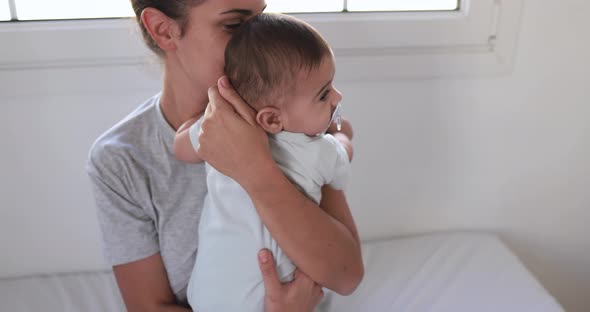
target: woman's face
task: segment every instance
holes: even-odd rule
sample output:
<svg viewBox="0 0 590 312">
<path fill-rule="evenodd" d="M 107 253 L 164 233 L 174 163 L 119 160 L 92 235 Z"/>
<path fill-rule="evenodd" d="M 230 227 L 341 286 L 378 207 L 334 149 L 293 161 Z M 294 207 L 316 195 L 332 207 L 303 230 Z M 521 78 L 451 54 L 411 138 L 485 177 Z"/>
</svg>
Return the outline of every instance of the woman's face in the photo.
<svg viewBox="0 0 590 312">
<path fill-rule="evenodd" d="M 224 50 L 230 38 L 237 28 L 246 21 L 256 15 L 261 14 L 266 6 L 265 0 L 208 0 L 190 9 L 189 20 L 183 36 L 177 42 L 177 49 L 173 52 L 181 67 L 176 69 L 183 71 L 190 83 L 205 90 L 209 87 L 216 85 L 216 81 L 223 75 L 224 61 Z"/>
</svg>

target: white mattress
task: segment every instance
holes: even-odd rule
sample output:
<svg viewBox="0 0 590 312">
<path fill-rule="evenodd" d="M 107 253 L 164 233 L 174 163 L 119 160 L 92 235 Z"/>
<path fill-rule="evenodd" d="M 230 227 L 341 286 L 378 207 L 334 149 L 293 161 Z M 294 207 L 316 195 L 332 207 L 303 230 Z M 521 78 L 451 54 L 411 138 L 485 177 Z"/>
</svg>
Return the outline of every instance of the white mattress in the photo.
<svg viewBox="0 0 590 312">
<path fill-rule="evenodd" d="M 466 233 L 450 233 L 389 240 L 376 241 L 364 243 L 363 254 L 366 269 L 365 278 L 357 290 L 350 297 L 339 297 L 335 299 L 334 311 L 389 311 L 420 312 L 425 311 L 476 312 L 553 312 L 564 311 L 554 298 L 548 293 L 515 256 L 501 242 L 496 236 L 488 234 Z"/>
<path fill-rule="evenodd" d="M 88 273 L 77 273 L 40 276 L 34 276 L 22 278 L 0 279 L 0 312 L 31 312 L 35 311 L 54 312 L 109 312 L 126 311 L 120 295 L 112 272 L 90 272 Z"/>
<path fill-rule="evenodd" d="M 559 304 L 544 289 L 519 261 L 495 236 L 487 234 L 460 233 L 456 234 L 440 234 L 379 241 L 366 242 L 362 248 L 366 268 L 365 277 L 360 287 L 350 297 L 334 297 L 333 311 L 341 312 L 366 311 L 460 311 L 546 312 L 563 311 Z M 20 312 L 29 311 L 62 312 L 83 312 L 125 311 L 111 272 L 92 272 L 29 277 L 23 278 L 0 279 L 0 311 Z"/>
</svg>

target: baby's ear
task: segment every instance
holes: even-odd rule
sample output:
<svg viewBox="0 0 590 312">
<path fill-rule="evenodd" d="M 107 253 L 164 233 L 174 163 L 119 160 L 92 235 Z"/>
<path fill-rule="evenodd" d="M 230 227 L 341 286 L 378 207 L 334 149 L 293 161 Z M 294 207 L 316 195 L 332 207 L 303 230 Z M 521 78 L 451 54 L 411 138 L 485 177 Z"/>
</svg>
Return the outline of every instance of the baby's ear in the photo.
<svg viewBox="0 0 590 312">
<path fill-rule="evenodd" d="M 283 129 L 281 118 L 281 113 L 279 109 L 274 107 L 264 107 L 257 112 L 256 119 L 257 123 L 267 132 L 273 134 L 280 133 Z"/>
</svg>

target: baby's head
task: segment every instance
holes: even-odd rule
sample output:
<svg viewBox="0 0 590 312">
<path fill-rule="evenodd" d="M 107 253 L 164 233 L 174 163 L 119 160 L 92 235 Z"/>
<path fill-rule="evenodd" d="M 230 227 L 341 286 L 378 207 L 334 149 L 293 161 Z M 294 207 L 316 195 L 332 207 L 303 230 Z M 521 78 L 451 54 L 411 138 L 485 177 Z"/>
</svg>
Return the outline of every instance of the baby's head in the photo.
<svg viewBox="0 0 590 312">
<path fill-rule="evenodd" d="M 331 85 L 335 71 L 333 54 L 328 44 L 314 28 L 302 21 L 286 15 L 263 13 L 251 19 L 236 32 L 228 44 L 225 53 L 225 72 L 236 90 L 245 101 L 257 111 L 257 121 L 268 133 L 277 133 L 281 131 L 304 133 L 311 136 L 325 131 L 328 127 L 333 112 L 343 96 Z"/>
</svg>

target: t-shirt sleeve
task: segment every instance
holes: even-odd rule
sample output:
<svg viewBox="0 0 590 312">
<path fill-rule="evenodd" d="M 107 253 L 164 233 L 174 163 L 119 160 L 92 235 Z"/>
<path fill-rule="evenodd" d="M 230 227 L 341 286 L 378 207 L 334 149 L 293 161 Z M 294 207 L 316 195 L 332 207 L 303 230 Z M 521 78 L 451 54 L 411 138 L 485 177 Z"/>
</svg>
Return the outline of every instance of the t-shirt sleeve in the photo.
<svg viewBox="0 0 590 312">
<path fill-rule="evenodd" d="M 158 237 L 153 218 L 148 215 L 145 210 L 133 200 L 129 194 L 129 186 L 126 187 L 122 181 L 121 173 L 114 174 L 114 170 L 109 170 L 92 162 L 92 157 L 87 166 L 87 171 L 90 178 L 93 194 L 95 199 L 97 215 L 102 236 L 103 252 L 109 264 L 114 266 L 139 260 L 151 256 L 159 251 Z"/>
<path fill-rule="evenodd" d="M 350 176 L 350 163 L 347 152 L 342 144 L 336 139 L 331 135 L 326 135 L 331 143 L 333 159 L 333 166 L 328 167 L 333 169 L 331 176 L 332 177 L 328 184 L 335 189 L 340 190 L 344 190 L 348 183 Z"/>
</svg>

